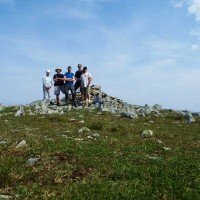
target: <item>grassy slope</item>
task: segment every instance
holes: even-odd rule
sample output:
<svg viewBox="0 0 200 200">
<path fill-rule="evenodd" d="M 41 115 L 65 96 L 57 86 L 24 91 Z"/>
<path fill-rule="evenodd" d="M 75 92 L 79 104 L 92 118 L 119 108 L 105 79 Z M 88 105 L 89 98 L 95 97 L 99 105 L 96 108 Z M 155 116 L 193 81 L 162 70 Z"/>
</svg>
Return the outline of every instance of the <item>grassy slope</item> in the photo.
<svg viewBox="0 0 200 200">
<path fill-rule="evenodd" d="M 86 111 L 74 111 L 69 114 L 61 116 L 28 116 L 21 118 L 17 118 L 12 115 L 5 116 L 0 118 L 0 140 L 4 139 L 9 142 L 5 145 L 0 145 L 0 194 L 4 194 L 17 195 L 19 199 L 168 199 L 200 199 L 200 131 L 200 120 L 192 124 L 187 124 L 180 118 L 170 113 L 164 113 L 164 118 L 151 117 L 134 120 L 112 116 L 108 114 L 98 115 L 94 112 L 90 113 Z M 78 131 L 83 126 L 90 128 L 93 133 L 99 133 L 101 137 L 96 140 L 91 140 L 87 138 L 87 134 L 79 134 Z M 154 130 L 154 136 L 144 140 L 140 138 L 140 132 L 146 129 Z M 29 147 L 19 150 L 15 150 L 15 146 L 23 139 L 27 141 Z M 40 157 L 40 160 L 33 166 L 28 165 L 27 160 L 31 157 Z M 68 122 L 72 117 L 80 120 L 84 120 L 86 124 L 82 124 L 75 122 Z M 170 147 L 172 151 L 165 151 L 162 144 L 157 143 L 158 138 L 162 141 L 165 147 Z M 160 158 L 154 160 L 149 158 L 146 156 L 155 156 Z M 73 138 L 83 138 L 83 141 L 77 141 Z M 12 112 L 12 108 L 6 110 L 6 112 Z M 151 119 L 156 123 L 149 123 Z M 68 139 L 62 136 L 67 135 Z"/>
</svg>

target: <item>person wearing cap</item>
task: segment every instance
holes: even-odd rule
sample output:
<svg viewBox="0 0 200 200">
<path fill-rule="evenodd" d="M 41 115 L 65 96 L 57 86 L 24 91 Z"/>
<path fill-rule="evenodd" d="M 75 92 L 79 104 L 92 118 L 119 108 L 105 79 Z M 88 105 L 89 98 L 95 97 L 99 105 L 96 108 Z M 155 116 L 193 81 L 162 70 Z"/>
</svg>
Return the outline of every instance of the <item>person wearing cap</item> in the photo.
<svg viewBox="0 0 200 200">
<path fill-rule="evenodd" d="M 68 105 L 69 95 L 69 91 L 70 91 L 72 95 L 73 105 L 76 106 L 77 106 L 76 97 L 75 86 L 74 88 L 75 77 L 73 73 L 72 72 L 72 67 L 70 66 L 68 66 L 67 71 L 64 75 L 65 85 L 66 98 L 66 102 Z"/>
<path fill-rule="evenodd" d="M 83 69 L 83 73 L 80 78 L 81 78 L 81 85 L 80 90 L 81 88 L 81 94 L 83 102 L 87 107 L 90 102 L 90 85 L 92 81 L 92 77 L 90 73 L 88 71 L 87 67 L 84 67 Z"/>
<path fill-rule="evenodd" d="M 78 69 L 75 74 L 76 81 L 75 86 L 75 90 L 76 92 L 79 87 L 80 89 L 81 81 L 81 76 L 83 72 L 82 65 L 83 64 L 78 64 Z"/>
<path fill-rule="evenodd" d="M 50 70 L 48 70 L 46 71 L 46 75 L 44 75 L 42 79 L 43 87 L 43 101 L 45 102 L 48 100 L 46 99 L 51 100 L 51 96 L 50 91 L 52 87 L 53 83 L 52 79 L 50 75 Z M 48 99 L 47 97 L 48 95 Z"/>
<path fill-rule="evenodd" d="M 64 76 L 62 73 L 61 75 L 62 69 L 58 68 L 54 71 L 56 71 L 56 73 L 53 78 L 54 82 L 54 93 L 56 96 L 56 101 L 58 106 L 60 105 L 60 101 L 59 97 L 60 95 L 60 91 L 64 94 L 65 94 L 64 81 Z"/>
</svg>

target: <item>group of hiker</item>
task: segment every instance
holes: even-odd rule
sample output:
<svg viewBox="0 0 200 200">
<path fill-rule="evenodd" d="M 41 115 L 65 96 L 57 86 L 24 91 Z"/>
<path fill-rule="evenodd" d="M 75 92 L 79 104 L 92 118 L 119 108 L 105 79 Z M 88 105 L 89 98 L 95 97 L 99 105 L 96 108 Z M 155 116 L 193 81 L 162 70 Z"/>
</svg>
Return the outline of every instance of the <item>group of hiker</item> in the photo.
<svg viewBox="0 0 200 200">
<path fill-rule="evenodd" d="M 52 80 L 50 69 L 49 71 L 48 69 L 42 80 L 43 84 L 43 101 L 46 102 L 47 100 L 51 101 L 51 96 L 50 92 L 52 87 L 54 86 L 54 93 L 56 96 L 56 102 L 59 107 L 60 104 L 60 93 L 62 92 L 65 96 L 65 100 L 66 104 L 69 104 L 69 91 L 71 92 L 72 98 L 72 103 L 74 106 L 78 106 L 77 105 L 76 91 L 80 88 L 81 95 L 82 101 L 84 105 L 88 105 L 89 104 L 90 94 L 90 90 L 89 92 L 91 81 L 92 83 L 92 77 L 90 73 L 88 71 L 87 67 L 83 67 L 82 64 L 78 64 L 78 69 L 75 74 L 72 71 L 72 67 L 70 66 L 67 67 L 67 71 L 65 74 L 61 74 L 62 70 L 61 68 L 56 68 L 55 70 L 56 74 L 54 75 Z"/>
</svg>

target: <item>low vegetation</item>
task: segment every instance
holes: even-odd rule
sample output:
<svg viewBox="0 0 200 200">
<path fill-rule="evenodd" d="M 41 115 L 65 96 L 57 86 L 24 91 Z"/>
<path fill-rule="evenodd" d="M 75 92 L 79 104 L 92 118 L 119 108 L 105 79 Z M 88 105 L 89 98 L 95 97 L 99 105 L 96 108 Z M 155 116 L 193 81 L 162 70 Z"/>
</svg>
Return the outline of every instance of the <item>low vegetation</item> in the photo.
<svg viewBox="0 0 200 200">
<path fill-rule="evenodd" d="M 7 195 L 16 199 L 56 199 L 107 199 L 164 199 L 168 200 L 173 199 L 200 199 L 200 120 L 198 119 L 193 123 L 189 124 L 185 122 L 185 119 L 177 116 L 171 112 L 167 111 L 163 111 L 163 117 L 150 116 L 135 120 L 112 115 L 106 113 L 102 114 L 95 111 L 90 111 L 85 110 L 77 111 L 72 111 L 65 115 L 37 115 L 21 117 L 14 117 L 15 112 L 14 108 L 8 108 L 2 112 L 8 114 L 0 117 L 0 195 Z M 154 135 L 144 138 L 141 137 L 141 132 L 145 130 L 152 130 Z M 15 148 L 22 140 L 26 141 L 27 145 L 21 148 Z M 91 131 L 78 132 L 82 127 L 87 127 Z M 29 158 L 39 158 L 35 162 L 31 163 Z"/>
</svg>

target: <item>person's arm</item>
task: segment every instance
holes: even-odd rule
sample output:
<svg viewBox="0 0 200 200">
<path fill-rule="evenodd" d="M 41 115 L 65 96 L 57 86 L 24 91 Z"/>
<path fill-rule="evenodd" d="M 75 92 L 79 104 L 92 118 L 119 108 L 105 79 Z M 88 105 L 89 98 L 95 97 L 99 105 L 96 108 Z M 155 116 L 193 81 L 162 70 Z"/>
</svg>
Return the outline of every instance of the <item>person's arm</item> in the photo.
<svg viewBox="0 0 200 200">
<path fill-rule="evenodd" d="M 75 76 L 76 80 L 78 76 L 78 72 L 76 71 Z"/>
<path fill-rule="evenodd" d="M 91 84 L 92 80 L 92 77 L 89 77 L 88 79 L 88 83 Z"/>
<path fill-rule="evenodd" d="M 66 81 L 66 76 L 63 75 L 62 78 L 57 78 L 57 80 L 62 81 Z"/>
<path fill-rule="evenodd" d="M 90 85 L 92 81 L 92 76 L 89 72 L 88 83 Z"/>
<path fill-rule="evenodd" d="M 51 84 L 50 89 L 53 85 L 53 81 L 51 77 Z"/>
<path fill-rule="evenodd" d="M 76 77 L 74 75 L 72 79 L 73 82 L 76 81 Z"/>
<path fill-rule="evenodd" d="M 65 81 L 65 77 L 63 78 L 57 78 L 57 80 L 64 81 Z"/>
<path fill-rule="evenodd" d="M 72 77 L 73 78 L 66 78 L 66 77 L 65 75 L 65 80 L 70 82 L 74 82 L 75 80 L 74 73 Z"/>
<path fill-rule="evenodd" d="M 66 76 L 64 76 L 63 80 L 66 81 L 72 81 L 72 78 L 66 78 Z"/>
<path fill-rule="evenodd" d="M 55 74 L 53 78 L 54 82 L 56 82 L 58 78 L 57 78 Z"/>
</svg>

